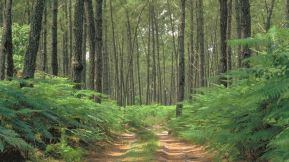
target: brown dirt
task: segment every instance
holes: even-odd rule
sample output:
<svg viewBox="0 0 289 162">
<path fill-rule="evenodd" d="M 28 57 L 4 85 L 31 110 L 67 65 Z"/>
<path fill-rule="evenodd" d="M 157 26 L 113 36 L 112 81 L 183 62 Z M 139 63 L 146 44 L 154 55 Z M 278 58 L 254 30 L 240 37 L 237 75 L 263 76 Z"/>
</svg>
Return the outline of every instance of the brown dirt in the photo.
<svg viewBox="0 0 289 162">
<path fill-rule="evenodd" d="M 135 134 L 123 134 L 118 138 L 117 142 L 112 145 L 108 146 L 101 152 L 92 152 L 89 156 L 89 158 L 85 161 L 88 162 L 114 162 L 129 161 L 131 162 L 138 161 L 138 159 L 130 159 L 127 157 L 126 156 L 127 152 L 131 149 L 133 142 L 134 144 L 137 140 Z"/>
<path fill-rule="evenodd" d="M 119 138 L 118 142 L 108 147 L 102 152 L 92 152 L 86 162 L 209 162 L 211 161 L 208 157 L 204 148 L 200 146 L 192 145 L 188 143 L 180 141 L 169 135 L 167 131 L 164 131 L 160 133 L 156 133 L 159 139 L 160 147 L 156 154 L 156 160 L 152 160 L 148 161 L 141 157 L 129 157 L 126 155 L 133 147 L 137 142 L 138 144 L 137 137 L 133 134 L 122 134 Z"/>
<path fill-rule="evenodd" d="M 160 144 L 160 148 L 157 153 L 157 161 L 160 162 L 209 162 L 211 161 L 203 147 L 195 145 L 180 141 L 169 135 L 167 131 L 163 131 L 162 133 L 158 133 L 157 135 L 159 138 Z"/>
</svg>

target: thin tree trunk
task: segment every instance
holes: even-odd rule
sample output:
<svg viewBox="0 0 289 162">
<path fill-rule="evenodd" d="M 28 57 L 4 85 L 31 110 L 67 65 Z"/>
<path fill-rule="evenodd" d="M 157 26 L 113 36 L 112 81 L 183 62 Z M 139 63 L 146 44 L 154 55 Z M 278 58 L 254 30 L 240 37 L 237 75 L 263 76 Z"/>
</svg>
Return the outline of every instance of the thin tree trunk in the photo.
<svg viewBox="0 0 289 162">
<path fill-rule="evenodd" d="M 151 95 L 150 90 L 150 77 L 151 77 L 150 73 L 151 59 L 150 61 L 151 47 L 151 18 L 150 14 L 149 13 L 149 20 L 147 21 L 149 21 L 148 28 L 148 46 L 147 51 L 148 49 L 147 56 L 147 81 L 146 96 L 146 102 L 147 106 L 151 101 L 150 100 Z M 151 2 L 149 2 L 149 12 L 150 13 L 151 9 Z"/>
<path fill-rule="evenodd" d="M 114 20 L 112 4 L 112 0 L 110 0 L 110 17 L 111 21 L 112 35 L 113 49 L 114 59 L 115 75 L 115 79 L 114 77 L 115 83 L 115 95 L 119 105 L 121 101 L 120 100 L 120 96 L 121 98 L 119 91 L 120 87 L 119 76 L 119 70 L 118 65 L 119 67 L 118 58 L 116 42 L 115 29 Z"/>
<path fill-rule="evenodd" d="M 72 56 L 74 51 L 73 50 L 73 19 L 72 4 L 72 0 L 69 0 L 69 7 L 68 5 L 69 9 L 68 8 L 69 16 L 69 24 L 68 26 L 69 30 L 68 28 L 69 32 L 69 57 L 68 55 L 69 59 L 69 65 L 68 63 L 69 69 L 68 67 L 69 71 L 68 73 L 71 75 L 72 75 Z"/>
<path fill-rule="evenodd" d="M 172 63 L 171 72 L 171 80 L 170 87 L 171 85 L 170 96 L 170 104 L 172 104 L 175 100 L 176 89 L 175 87 L 176 83 L 175 76 L 178 76 L 177 75 L 177 70 L 176 71 L 174 67 L 175 65 L 177 69 L 178 63 L 177 58 L 177 48 L 175 34 L 175 30 L 173 21 L 173 17 L 171 9 L 171 5 L 169 0 L 167 0 L 168 10 L 168 11 L 170 15 L 170 23 L 172 32 L 173 50 L 171 58 Z M 175 63 L 174 61 L 175 59 Z M 176 72 L 176 75 L 175 74 Z"/>
<path fill-rule="evenodd" d="M 112 83 L 110 79 L 110 59 L 108 45 L 108 39 L 109 41 L 108 34 L 108 20 L 104 18 L 103 20 L 104 30 L 104 39 L 103 56 L 103 89 L 103 93 L 107 95 L 110 95 L 111 93 L 111 83 Z M 105 18 L 107 11 L 108 13 L 107 1 L 104 1 L 104 16 Z"/>
<path fill-rule="evenodd" d="M 185 78 L 185 60 L 184 55 L 185 51 L 184 47 L 185 27 L 185 0 L 180 0 L 180 9 L 181 17 L 180 15 L 179 36 L 178 38 L 179 42 L 179 63 L 178 88 L 178 94 L 176 110 L 176 116 L 178 117 L 182 115 L 182 111 L 184 98 Z"/>
<path fill-rule="evenodd" d="M 241 0 L 236 0 L 235 3 L 235 10 L 236 26 L 237 38 L 240 39 L 242 38 L 242 34 L 241 19 L 242 15 L 241 6 Z M 241 67 L 242 61 L 242 48 L 239 44 L 237 51 L 238 55 L 238 67 Z"/>
<path fill-rule="evenodd" d="M 82 16 L 84 16 L 83 19 L 83 35 L 82 50 L 82 60 L 83 68 L 81 80 L 82 80 L 82 88 L 85 89 L 86 87 L 86 49 L 87 45 L 86 47 L 87 43 L 87 29 L 88 27 L 87 22 L 85 18 L 85 14 Z"/>
<path fill-rule="evenodd" d="M 287 0 L 286 7 L 286 13 L 287 23 L 287 27 L 289 27 L 289 0 Z"/>
<path fill-rule="evenodd" d="M 194 72 L 195 66 L 195 62 L 194 45 L 194 4 L 194 0 L 190 0 L 190 33 L 190 44 L 189 42 L 190 48 L 189 56 L 188 77 L 189 77 L 188 80 L 189 95 L 189 99 L 192 100 L 192 95 L 194 92 L 194 77 L 195 73 Z"/>
<path fill-rule="evenodd" d="M 41 66 L 42 66 L 41 70 L 46 73 L 48 72 L 48 68 L 47 53 L 47 26 L 46 28 L 47 22 L 47 6 L 45 6 L 44 12 L 43 25 L 43 29 L 42 27 L 43 33 L 42 32 L 43 46 L 42 57 Z"/>
<path fill-rule="evenodd" d="M 36 0 L 30 26 L 30 31 L 28 47 L 25 56 L 24 60 L 24 64 L 23 77 L 26 79 L 35 77 L 34 76 L 36 65 L 36 61 L 37 53 L 39 45 L 39 41 L 41 32 L 42 22 L 43 12 L 45 4 L 45 0 Z"/>
<path fill-rule="evenodd" d="M 58 0 L 53 0 L 52 3 L 52 34 L 52 50 L 51 48 L 52 55 L 51 60 L 52 74 L 57 76 L 58 74 L 58 59 L 57 52 L 58 54 L 57 47 L 57 33 L 58 25 L 57 21 L 58 11 Z"/>
<path fill-rule="evenodd" d="M 232 6 L 233 0 L 229 0 L 228 5 L 228 17 L 227 32 L 227 40 L 230 40 L 232 36 Z M 228 64 L 228 70 L 232 70 L 232 48 L 229 46 L 227 46 L 227 50 Z"/>
</svg>

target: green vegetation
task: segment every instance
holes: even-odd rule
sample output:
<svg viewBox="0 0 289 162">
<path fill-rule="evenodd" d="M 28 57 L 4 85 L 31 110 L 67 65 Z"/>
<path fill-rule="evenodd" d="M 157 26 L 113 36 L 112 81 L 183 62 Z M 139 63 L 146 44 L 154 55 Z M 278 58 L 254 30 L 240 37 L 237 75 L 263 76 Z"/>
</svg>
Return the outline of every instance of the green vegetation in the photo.
<svg viewBox="0 0 289 162">
<path fill-rule="evenodd" d="M 1 127 L 0 131 L 1 137 L 1 150 L 7 151 L 11 147 L 16 148 L 22 151 L 29 150 L 33 148 L 37 148 L 42 150 L 46 148 L 47 144 L 59 143 L 60 149 L 70 149 L 65 142 L 66 141 L 72 146 L 77 147 L 81 143 L 87 145 L 94 141 L 105 140 L 110 140 L 114 132 L 122 130 L 121 117 L 116 115 L 120 112 L 119 108 L 110 101 L 105 101 L 101 104 L 98 104 L 93 101 L 94 92 L 85 90 L 77 91 L 73 88 L 73 84 L 66 79 L 60 78 L 52 78 L 48 79 L 44 74 L 38 77 L 41 78 L 46 77 L 46 80 L 40 79 L 25 81 L 0 82 Z M 24 85 L 29 85 L 26 87 L 19 88 Z M 52 145 L 47 146 L 52 147 Z"/>
<path fill-rule="evenodd" d="M 215 156 L 215 161 L 274 162 L 289 162 L 289 0 L 158 0 L 0 0 L 0 161 L 37 161 L 53 161 L 81 162 L 91 158 L 93 160 L 114 149 L 119 149 L 112 158 L 134 159 L 140 157 L 145 161 L 175 158 L 209 159 L 205 148 Z M 193 146 L 186 148 L 187 143 L 179 140 L 191 142 Z M 169 156 L 173 153 L 180 157 Z"/>
<path fill-rule="evenodd" d="M 228 88 L 216 85 L 210 88 L 200 90 L 200 93 L 194 95 L 192 103 L 187 103 L 185 109 L 184 116 L 171 121 L 171 128 L 182 138 L 208 146 L 213 151 L 218 151 L 220 159 L 227 159 L 230 161 L 242 160 L 249 161 L 268 160 L 276 162 L 282 162 L 288 160 L 289 156 L 288 152 L 289 148 L 288 124 L 289 118 L 288 110 L 289 96 L 289 89 L 288 85 L 289 71 L 288 65 L 289 55 L 289 30 L 272 28 L 268 34 L 261 34 L 252 39 L 230 42 L 234 44 L 238 43 L 251 45 L 253 50 L 255 48 L 257 55 L 249 59 L 251 67 L 249 68 L 231 72 L 229 76 L 232 80 L 232 85 Z"/>
</svg>

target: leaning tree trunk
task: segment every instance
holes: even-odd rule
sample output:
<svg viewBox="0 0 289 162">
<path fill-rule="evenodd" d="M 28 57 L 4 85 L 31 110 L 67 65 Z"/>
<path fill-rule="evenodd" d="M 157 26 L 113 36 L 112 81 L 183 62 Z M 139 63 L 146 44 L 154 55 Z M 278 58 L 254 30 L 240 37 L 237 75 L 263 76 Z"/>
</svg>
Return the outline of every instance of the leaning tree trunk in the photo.
<svg viewBox="0 0 289 162">
<path fill-rule="evenodd" d="M 178 85 L 178 93 L 176 111 L 176 115 L 177 117 L 182 115 L 182 111 L 184 98 L 185 78 L 185 63 L 184 52 L 185 54 L 184 47 L 185 49 L 184 44 L 185 24 L 185 0 L 180 0 L 180 13 L 181 11 L 179 30 L 179 60 Z"/>
<path fill-rule="evenodd" d="M 25 55 L 24 62 L 23 78 L 27 79 L 29 78 L 33 78 L 34 76 L 36 65 L 36 61 L 37 53 L 39 45 L 40 33 L 41 35 L 42 20 L 43 12 L 45 4 L 45 0 L 36 0 L 35 3 L 34 9 L 31 20 L 30 29 L 29 41 L 27 50 Z"/>
<path fill-rule="evenodd" d="M 72 59 L 72 79 L 76 84 L 76 88 L 79 89 L 81 88 L 81 84 L 80 86 L 81 80 L 81 76 L 83 68 L 82 59 L 82 50 L 83 24 L 84 3 L 83 1 L 84 0 L 76 0 L 74 18 L 74 39 L 73 50 L 74 48 Z"/>
<path fill-rule="evenodd" d="M 5 63 L 7 60 L 7 77 L 9 78 L 13 77 L 14 71 L 13 55 L 12 38 L 12 0 L 6 0 L 5 3 L 4 19 L 2 41 L 0 54 L 1 58 L 0 57 L 1 62 L 0 69 L 0 78 L 2 81 L 5 77 Z"/>
<path fill-rule="evenodd" d="M 57 23 L 58 7 L 58 0 L 53 0 L 52 5 L 52 36 L 52 46 L 51 53 L 52 51 L 51 60 L 52 74 L 57 76 L 58 74 L 58 65 L 57 48 Z"/>
</svg>

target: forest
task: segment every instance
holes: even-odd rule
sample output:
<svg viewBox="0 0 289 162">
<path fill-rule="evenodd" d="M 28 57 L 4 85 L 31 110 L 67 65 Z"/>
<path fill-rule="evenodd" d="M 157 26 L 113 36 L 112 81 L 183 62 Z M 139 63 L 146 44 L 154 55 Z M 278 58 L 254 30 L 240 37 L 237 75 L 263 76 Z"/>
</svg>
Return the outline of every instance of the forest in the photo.
<svg viewBox="0 0 289 162">
<path fill-rule="evenodd" d="M 228 162 L 289 162 L 289 0 L 0 0 L 0 162 Z"/>
</svg>

